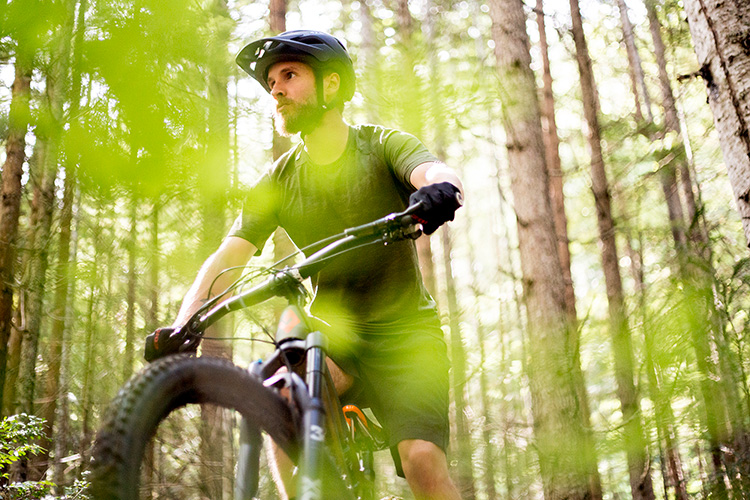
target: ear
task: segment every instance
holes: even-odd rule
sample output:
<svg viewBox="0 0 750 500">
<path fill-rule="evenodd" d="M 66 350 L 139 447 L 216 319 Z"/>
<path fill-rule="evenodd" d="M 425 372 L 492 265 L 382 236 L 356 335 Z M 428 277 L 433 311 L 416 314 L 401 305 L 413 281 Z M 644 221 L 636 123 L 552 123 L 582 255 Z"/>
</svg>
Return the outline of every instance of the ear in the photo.
<svg viewBox="0 0 750 500">
<path fill-rule="evenodd" d="M 331 99 L 335 96 L 338 91 L 340 87 L 340 75 L 334 72 L 325 76 L 323 81 L 324 85 L 324 97 L 326 102 L 330 102 Z"/>
</svg>

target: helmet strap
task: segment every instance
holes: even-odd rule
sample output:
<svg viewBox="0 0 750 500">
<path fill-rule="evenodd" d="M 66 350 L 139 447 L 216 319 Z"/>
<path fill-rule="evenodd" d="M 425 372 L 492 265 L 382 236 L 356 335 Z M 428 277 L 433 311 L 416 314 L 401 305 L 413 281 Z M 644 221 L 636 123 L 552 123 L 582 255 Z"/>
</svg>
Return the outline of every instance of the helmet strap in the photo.
<svg viewBox="0 0 750 500">
<path fill-rule="evenodd" d="M 326 103 L 325 98 L 324 87 L 324 83 L 323 72 L 317 69 L 314 72 L 315 76 L 317 93 L 318 103 L 321 108 L 327 111 L 327 110 L 331 109 L 331 104 Z"/>
</svg>

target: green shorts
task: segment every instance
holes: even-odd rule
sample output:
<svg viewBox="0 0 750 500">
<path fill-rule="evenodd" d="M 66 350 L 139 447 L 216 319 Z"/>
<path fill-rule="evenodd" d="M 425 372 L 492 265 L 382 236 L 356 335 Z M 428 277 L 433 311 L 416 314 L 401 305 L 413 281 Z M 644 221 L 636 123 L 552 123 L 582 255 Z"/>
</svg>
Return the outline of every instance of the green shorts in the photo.
<svg viewBox="0 0 750 500">
<path fill-rule="evenodd" d="M 339 350 L 335 338 L 331 346 L 331 356 L 342 369 L 355 377 L 355 385 L 341 398 L 346 401 L 352 401 L 364 407 L 370 407 L 387 434 L 392 453 L 402 440 L 417 439 L 433 442 L 445 452 L 448 446 L 450 429 L 448 416 L 449 400 L 449 388 L 447 348 L 437 315 L 431 315 L 418 322 L 398 323 L 398 333 L 358 335 L 356 345 L 349 344 L 347 350 Z M 394 454 L 399 469 L 398 457 Z"/>
</svg>

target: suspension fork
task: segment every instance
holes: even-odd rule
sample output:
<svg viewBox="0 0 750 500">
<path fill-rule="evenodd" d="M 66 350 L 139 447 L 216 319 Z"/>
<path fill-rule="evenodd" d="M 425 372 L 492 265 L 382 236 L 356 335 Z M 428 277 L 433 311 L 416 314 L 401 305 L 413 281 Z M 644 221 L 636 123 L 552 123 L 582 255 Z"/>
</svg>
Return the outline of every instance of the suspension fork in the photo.
<svg viewBox="0 0 750 500">
<path fill-rule="evenodd" d="M 298 495 L 299 500 L 323 500 L 323 467 L 325 440 L 326 419 L 325 397 L 327 373 L 325 337 L 319 332 L 311 332 L 306 338 L 306 382 L 309 398 L 302 420 L 303 442 L 299 465 L 300 473 Z"/>
</svg>

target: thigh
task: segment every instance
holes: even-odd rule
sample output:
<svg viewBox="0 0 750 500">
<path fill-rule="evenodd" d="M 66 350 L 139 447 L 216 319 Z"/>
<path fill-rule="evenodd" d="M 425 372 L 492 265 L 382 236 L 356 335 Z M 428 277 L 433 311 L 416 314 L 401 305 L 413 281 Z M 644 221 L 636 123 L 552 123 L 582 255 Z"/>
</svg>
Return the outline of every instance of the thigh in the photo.
<svg viewBox="0 0 750 500">
<path fill-rule="evenodd" d="M 395 446 L 401 441 L 408 439 L 419 439 L 432 442 L 445 451 L 448 444 L 449 431 L 448 410 L 448 368 L 447 348 L 441 330 L 433 325 L 416 325 L 400 334 L 370 340 L 367 351 L 358 359 L 358 368 L 374 412 L 389 433 L 389 446 Z"/>
</svg>

